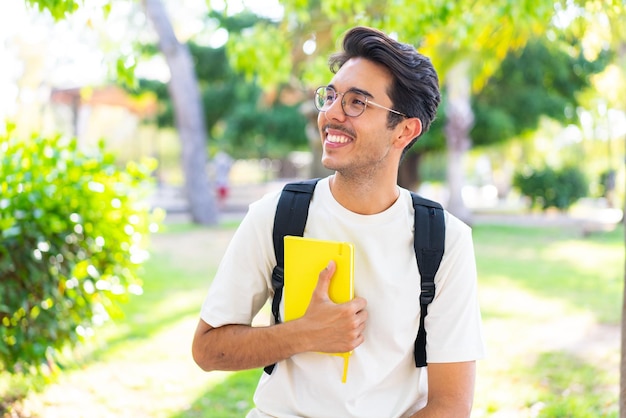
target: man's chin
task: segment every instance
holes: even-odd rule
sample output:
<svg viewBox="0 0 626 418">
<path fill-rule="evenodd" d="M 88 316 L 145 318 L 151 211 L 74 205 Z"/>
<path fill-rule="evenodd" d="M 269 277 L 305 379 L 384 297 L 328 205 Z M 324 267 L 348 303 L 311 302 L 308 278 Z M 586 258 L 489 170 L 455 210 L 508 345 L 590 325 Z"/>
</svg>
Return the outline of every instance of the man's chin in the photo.
<svg viewBox="0 0 626 418">
<path fill-rule="evenodd" d="M 332 171 L 336 171 L 337 169 L 337 165 L 335 164 L 334 163 L 331 158 L 327 157 L 326 155 L 322 155 L 321 162 L 322 166 L 327 169 Z"/>
</svg>

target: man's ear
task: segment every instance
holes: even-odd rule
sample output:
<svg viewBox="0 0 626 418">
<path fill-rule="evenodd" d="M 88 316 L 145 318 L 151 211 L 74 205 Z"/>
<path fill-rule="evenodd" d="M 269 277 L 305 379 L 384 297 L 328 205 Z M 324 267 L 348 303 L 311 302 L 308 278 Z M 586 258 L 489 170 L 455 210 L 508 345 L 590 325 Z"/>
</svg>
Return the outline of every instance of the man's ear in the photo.
<svg viewBox="0 0 626 418">
<path fill-rule="evenodd" d="M 400 148 L 404 149 L 412 140 L 421 134 L 422 130 L 422 124 L 419 118 L 413 117 L 415 118 L 408 118 L 401 122 L 398 127 L 401 130 L 398 132 L 398 136 L 396 140 L 396 145 Z"/>
</svg>

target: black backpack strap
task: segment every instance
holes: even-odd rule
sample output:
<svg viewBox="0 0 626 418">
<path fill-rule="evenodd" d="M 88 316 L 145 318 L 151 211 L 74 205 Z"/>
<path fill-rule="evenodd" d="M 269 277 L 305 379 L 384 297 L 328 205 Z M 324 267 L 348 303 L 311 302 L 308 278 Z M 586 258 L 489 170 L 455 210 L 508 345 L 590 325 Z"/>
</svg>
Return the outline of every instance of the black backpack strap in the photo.
<svg viewBox="0 0 626 418">
<path fill-rule="evenodd" d="M 299 182 L 287 183 L 284 187 L 278 202 L 274 221 L 273 232 L 273 243 L 277 263 L 272 272 L 272 285 L 274 292 L 272 303 L 272 311 L 276 324 L 281 323 L 279 307 L 282 298 L 284 283 L 284 243 L 283 239 L 285 235 L 296 236 L 301 236 L 303 235 L 308 215 L 310 201 L 319 178 Z M 266 366 L 264 370 L 270 375 L 273 370 L 274 364 Z"/>
<path fill-rule="evenodd" d="M 421 278 L 421 287 L 420 302 L 421 310 L 419 330 L 415 342 L 415 348 L 414 352 L 416 367 L 423 367 L 427 365 L 426 356 L 426 337 L 425 320 L 428 305 L 433 301 L 435 294 L 435 275 L 439 267 L 443 256 L 445 245 L 445 228 L 444 211 L 440 204 L 423 198 L 411 192 L 415 214 L 414 225 L 414 247 L 419 271 Z"/>
</svg>

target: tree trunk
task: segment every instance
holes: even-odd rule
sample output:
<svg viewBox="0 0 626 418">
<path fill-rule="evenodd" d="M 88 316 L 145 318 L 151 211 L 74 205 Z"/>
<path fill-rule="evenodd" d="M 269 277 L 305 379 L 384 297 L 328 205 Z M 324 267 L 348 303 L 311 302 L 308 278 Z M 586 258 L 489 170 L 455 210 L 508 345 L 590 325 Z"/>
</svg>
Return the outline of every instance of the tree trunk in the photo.
<svg viewBox="0 0 626 418">
<path fill-rule="evenodd" d="M 419 168 L 419 163 L 423 154 L 417 152 L 408 152 L 400 163 L 398 175 L 398 185 L 412 191 L 417 191 L 420 185 Z"/>
<path fill-rule="evenodd" d="M 159 39 L 159 49 L 164 55 L 169 68 L 171 77 L 167 87 L 173 103 L 176 124 L 182 147 L 182 163 L 187 201 L 193 222 L 206 225 L 217 223 L 217 208 L 206 168 L 207 161 L 206 152 L 206 131 L 201 98 L 192 58 L 188 47 L 177 40 L 164 6 L 161 0 L 143 0 L 144 7 L 149 18 L 152 22 Z"/>
<path fill-rule="evenodd" d="M 626 264 L 625 262 L 623 301 L 621 323 L 621 353 L 620 376 L 619 405 L 619 414 L 620 418 L 626 418 Z M 616 49 L 619 57 L 618 61 L 622 70 L 626 70 L 626 41 L 621 41 Z M 622 222 L 624 226 L 624 241 L 626 245 L 626 202 L 625 200 L 622 218 Z M 626 145 L 626 140 L 624 142 Z"/>
<path fill-rule="evenodd" d="M 620 418 L 626 418 L 626 286 L 625 284 L 623 294 L 623 299 L 621 323 L 621 353 L 620 376 L 619 407 L 619 414 Z M 624 226 L 624 241 L 626 244 L 626 203 L 625 203 L 622 221 Z M 626 262 L 625 267 L 624 281 L 626 284 Z"/>
<path fill-rule="evenodd" d="M 467 62 L 460 62 L 451 69 L 446 76 L 447 97 L 445 134 L 447 147 L 447 176 L 449 192 L 449 201 L 446 209 L 465 222 L 471 224 L 471 213 L 465 205 L 462 196 L 464 181 L 463 162 L 467 151 L 471 145 L 469 133 L 474 121 L 474 116 L 471 107 L 471 93 L 469 76 L 468 72 L 469 66 Z"/>
</svg>

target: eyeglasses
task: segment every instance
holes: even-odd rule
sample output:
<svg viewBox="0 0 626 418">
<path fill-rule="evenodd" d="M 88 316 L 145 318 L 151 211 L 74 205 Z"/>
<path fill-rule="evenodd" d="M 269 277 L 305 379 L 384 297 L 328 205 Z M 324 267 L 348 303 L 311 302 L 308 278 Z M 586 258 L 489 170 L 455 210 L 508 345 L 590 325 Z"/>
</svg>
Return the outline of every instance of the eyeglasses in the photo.
<svg viewBox="0 0 626 418">
<path fill-rule="evenodd" d="M 365 110 L 368 104 L 408 118 L 408 116 L 395 110 L 386 107 L 369 100 L 367 96 L 363 94 L 353 90 L 348 91 L 344 93 L 338 93 L 333 87 L 327 86 L 320 86 L 315 93 L 314 102 L 317 109 L 322 112 L 327 111 L 337 98 L 338 95 L 343 96 L 341 102 L 342 109 L 346 116 L 353 117 L 359 117 Z"/>
</svg>

